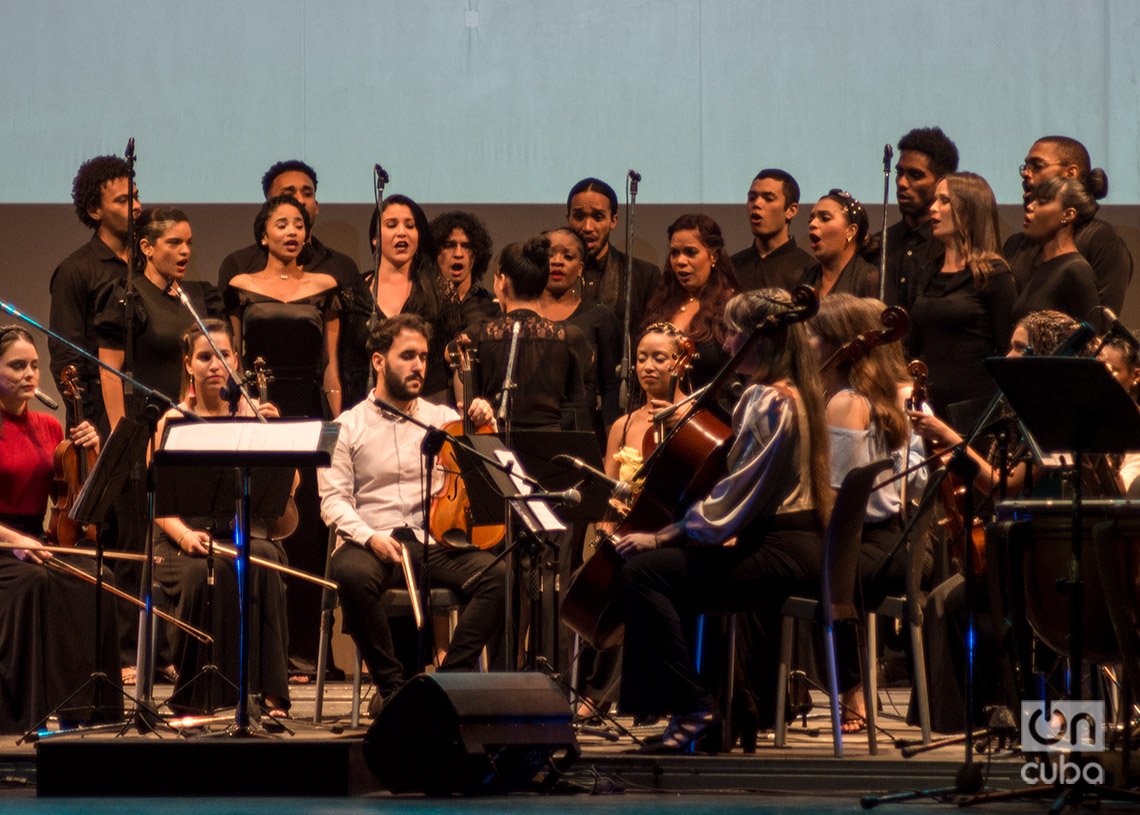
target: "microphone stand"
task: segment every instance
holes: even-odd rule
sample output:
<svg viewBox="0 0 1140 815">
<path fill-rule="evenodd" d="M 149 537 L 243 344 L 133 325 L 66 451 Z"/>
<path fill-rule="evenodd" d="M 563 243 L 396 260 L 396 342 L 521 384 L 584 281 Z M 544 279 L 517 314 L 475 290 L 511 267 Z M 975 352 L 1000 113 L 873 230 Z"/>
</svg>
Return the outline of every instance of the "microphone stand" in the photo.
<svg viewBox="0 0 1140 815">
<path fill-rule="evenodd" d="M 498 422 L 503 429 L 505 446 L 510 447 L 512 426 L 511 405 L 513 392 L 517 385 L 514 380 L 514 372 L 517 359 L 519 337 L 522 323 L 517 320 L 512 323 L 511 340 L 508 352 L 508 361 L 500 397 L 500 404 L 497 415 Z M 469 402 L 471 395 L 465 394 L 465 401 Z"/>
<path fill-rule="evenodd" d="M 375 211 L 377 227 L 377 233 L 376 242 L 373 248 L 373 284 L 371 294 L 371 306 L 368 327 L 370 336 L 380 320 L 378 308 L 379 268 L 381 254 L 380 227 L 381 208 L 384 190 L 390 179 L 389 175 L 378 162 L 374 167 L 374 179 Z M 371 393 L 375 387 L 375 369 L 369 364 L 368 392 Z"/>
<path fill-rule="evenodd" d="M 884 144 L 883 161 L 884 187 L 882 230 L 881 234 L 880 261 L 879 300 L 885 302 L 885 294 L 887 267 L 887 223 L 889 203 L 891 162 L 893 155 L 893 149 L 890 143 Z M 896 289 L 896 298 L 898 293 Z"/>
<path fill-rule="evenodd" d="M 142 589 L 144 589 L 140 618 L 147 624 L 140 623 L 139 650 L 136 685 L 139 695 L 133 699 L 136 703 L 136 726 L 141 733 L 153 729 L 153 721 L 158 715 L 152 701 L 153 683 L 153 654 L 150 648 L 150 631 L 153 627 L 153 593 L 152 580 L 154 559 L 153 544 L 153 491 L 148 502 L 147 526 Z M 114 376 L 124 383 L 124 394 L 129 388 L 140 393 L 145 399 L 172 410 L 177 408 L 177 404 L 164 394 L 142 383 L 129 374 L 112 366 L 78 345 L 22 312 L 10 303 L 0 300 L 0 309 L 44 335 L 60 343 Z M 97 538 L 95 566 L 96 608 L 97 625 L 101 625 L 101 595 L 104 589 L 102 577 L 102 553 L 104 548 Z M 96 630 L 97 654 L 101 649 L 102 635 L 100 630 Z M 150 682 L 144 678 L 144 668 L 148 669 Z M 153 445 L 154 429 L 152 425 L 150 436 Z M 148 629 L 144 643 L 143 628 Z M 141 665 L 145 656 L 148 665 Z"/>
<path fill-rule="evenodd" d="M 633 375 L 632 363 L 631 330 L 632 274 L 632 239 L 636 198 L 641 175 L 631 168 L 627 176 L 627 190 L 625 248 L 626 259 L 624 280 L 623 351 L 619 372 L 619 405 L 623 411 L 627 410 Z"/>
</svg>

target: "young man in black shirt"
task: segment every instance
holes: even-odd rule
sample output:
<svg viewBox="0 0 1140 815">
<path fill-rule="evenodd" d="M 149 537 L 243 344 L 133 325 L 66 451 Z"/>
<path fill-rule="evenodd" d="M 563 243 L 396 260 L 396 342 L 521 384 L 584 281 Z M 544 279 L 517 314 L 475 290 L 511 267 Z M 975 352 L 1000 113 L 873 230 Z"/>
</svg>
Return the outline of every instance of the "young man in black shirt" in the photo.
<svg viewBox="0 0 1140 815">
<path fill-rule="evenodd" d="M 929 223 L 930 207 L 934 199 L 934 189 L 944 176 L 957 171 L 959 155 L 956 146 L 939 127 L 912 129 L 899 140 L 896 170 L 896 197 L 901 220 L 887 229 L 887 265 L 884 300 L 889 305 L 899 305 L 909 310 L 931 274 L 936 273 L 941 268 L 943 249 L 941 242 L 933 238 Z M 880 263 L 879 241 L 874 241 L 873 248 L 862 256 L 878 268 Z"/>
<path fill-rule="evenodd" d="M 1045 136 L 1034 142 L 1020 168 L 1025 203 L 1029 202 L 1035 188 L 1041 182 L 1056 176 L 1078 178 L 1097 201 L 1107 194 L 1107 177 L 1101 168 L 1092 169 L 1088 151 L 1081 142 L 1066 136 Z M 1095 217 L 1075 227 L 1076 248 L 1094 269 L 1101 304 L 1119 314 L 1133 273 L 1133 260 L 1126 244 L 1109 223 Z M 1003 251 L 1012 268 L 1019 291 L 1024 288 L 1037 262 L 1040 247 L 1018 232 L 1007 239 Z M 1088 319 L 1090 315 L 1075 315 L 1082 319 Z"/>
<path fill-rule="evenodd" d="M 742 291 L 767 287 L 794 289 L 805 268 L 815 263 L 814 257 L 796 245 L 795 239 L 789 235 L 789 224 L 798 212 L 800 189 L 794 178 L 784 170 L 771 168 L 762 170 L 755 176 L 747 194 L 747 205 L 753 241 L 749 246 L 733 255 L 731 261 Z"/>
<path fill-rule="evenodd" d="M 618 223 L 618 201 L 616 193 L 610 185 L 596 178 L 586 178 L 573 185 L 567 199 L 567 221 L 569 226 L 581 236 L 587 247 L 587 256 L 582 280 L 583 300 L 602 303 L 613 309 L 621 323 L 625 320 L 625 292 L 624 283 L 627 256 L 610 243 L 609 236 Z M 632 265 L 630 298 L 631 308 L 630 324 L 632 333 L 636 335 L 640 327 L 646 306 L 660 280 L 660 272 L 650 263 L 634 257 Z"/>
<path fill-rule="evenodd" d="M 306 207 L 312 225 L 316 222 L 319 206 L 316 196 L 317 176 L 314 168 L 299 160 L 286 160 L 274 164 L 262 177 L 262 188 L 266 200 L 285 194 L 291 195 Z M 298 259 L 306 272 L 329 274 L 343 287 L 352 283 L 358 273 L 357 265 L 349 256 L 326 247 L 310 231 L 308 240 Z M 265 268 L 267 258 L 264 248 L 255 243 L 227 255 L 220 266 L 218 276 L 218 290 L 224 291 L 230 280 L 238 274 L 256 272 Z"/>
<path fill-rule="evenodd" d="M 52 330 L 94 355 L 99 351 L 93 324 L 96 292 L 105 284 L 126 278 L 128 251 L 127 229 L 130 167 L 126 161 L 116 156 L 97 156 L 81 165 L 73 182 L 72 197 L 79 220 L 94 231 L 91 239 L 61 262 L 53 272 L 50 283 L 51 303 L 49 323 Z M 98 367 L 61 343 L 51 339 L 49 343 L 50 370 L 58 385 L 62 370 L 68 365 L 75 365 L 79 373 L 78 384 L 83 389 L 82 406 L 84 417 L 91 422 L 105 440 L 110 429 L 102 397 Z M 79 421 L 67 402 L 67 424 L 70 428 Z M 133 198 L 134 218 L 142 212 L 136 189 Z"/>
</svg>

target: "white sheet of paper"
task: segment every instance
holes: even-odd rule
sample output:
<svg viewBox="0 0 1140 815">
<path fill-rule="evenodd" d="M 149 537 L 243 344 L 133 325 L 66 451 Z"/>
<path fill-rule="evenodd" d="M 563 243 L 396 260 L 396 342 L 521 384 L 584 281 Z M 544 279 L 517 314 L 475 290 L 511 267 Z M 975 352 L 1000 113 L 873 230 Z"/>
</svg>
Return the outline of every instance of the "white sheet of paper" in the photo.
<svg viewBox="0 0 1140 815">
<path fill-rule="evenodd" d="M 531 528 L 531 532 L 545 531 L 553 533 L 565 531 L 566 527 L 558 518 L 545 501 L 535 501 L 523 502 L 513 501 L 512 505 Z M 511 450 L 495 450 L 495 456 L 502 464 L 511 466 L 511 478 L 518 492 L 525 495 L 531 493 L 531 488 L 517 473 L 523 473 L 522 465 Z"/>
<path fill-rule="evenodd" d="M 320 440 L 323 423 L 317 420 L 260 423 L 247 421 L 233 422 L 219 421 L 186 423 L 171 426 L 165 440 L 164 451 L 242 451 L 267 452 L 308 452 L 316 449 Z"/>
</svg>

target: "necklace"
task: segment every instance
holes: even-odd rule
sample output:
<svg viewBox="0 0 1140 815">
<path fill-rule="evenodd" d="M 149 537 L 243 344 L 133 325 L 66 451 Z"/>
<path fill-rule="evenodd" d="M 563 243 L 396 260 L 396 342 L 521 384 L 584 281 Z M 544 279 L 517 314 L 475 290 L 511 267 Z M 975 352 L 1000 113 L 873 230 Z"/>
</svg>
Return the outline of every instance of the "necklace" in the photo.
<svg viewBox="0 0 1140 815">
<path fill-rule="evenodd" d="M 679 312 L 685 312 L 689 305 L 697 301 L 697 296 L 690 296 L 690 298 L 683 304 L 679 307 Z"/>
</svg>

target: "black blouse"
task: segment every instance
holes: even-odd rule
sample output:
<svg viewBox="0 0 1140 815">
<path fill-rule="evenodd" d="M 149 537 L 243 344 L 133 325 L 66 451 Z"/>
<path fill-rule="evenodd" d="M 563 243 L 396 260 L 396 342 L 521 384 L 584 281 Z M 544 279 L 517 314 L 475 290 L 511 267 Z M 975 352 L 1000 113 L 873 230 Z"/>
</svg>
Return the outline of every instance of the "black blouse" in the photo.
<svg viewBox="0 0 1140 815">
<path fill-rule="evenodd" d="M 1078 322 L 1090 320 L 1092 311 L 1099 305 L 1099 296 L 1094 272 L 1090 264 L 1078 252 L 1072 252 L 1036 264 L 1013 308 L 1013 317 L 1016 322 L 1031 312 L 1052 309 L 1067 314 Z"/>
<path fill-rule="evenodd" d="M 183 365 L 181 339 L 184 332 L 195 324 L 193 317 L 178 298 L 167 293 L 167 289 L 157 286 L 143 274 L 133 275 L 136 292 L 133 331 L 133 376 L 143 384 L 158 391 L 175 402 L 179 400 Z M 93 322 L 100 347 L 125 351 L 126 335 L 126 280 L 105 285 L 97 297 L 97 311 Z M 223 317 L 222 299 L 216 287 L 207 282 L 183 280 L 180 285 L 202 319 Z M 136 416 L 146 400 L 138 394 L 127 408 L 128 415 Z"/>
<path fill-rule="evenodd" d="M 856 253 L 841 271 L 834 285 L 828 294 L 842 292 L 861 297 L 878 297 L 879 279 L 879 271 Z M 818 263 L 804 270 L 798 283 L 810 285 L 818 290 L 822 283 L 823 273 L 822 264 Z"/>
<path fill-rule="evenodd" d="M 618 367 L 622 356 L 621 328 L 615 313 L 607 306 L 581 301 L 576 309 L 564 322 L 577 327 L 584 334 L 586 354 L 580 356 L 579 365 L 583 375 L 586 404 L 591 412 L 596 415 L 599 398 L 603 426 L 608 427 L 620 416 Z"/>
<path fill-rule="evenodd" d="M 984 358 L 1006 354 L 1014 322 L 1011 316 L 1016 293 L 1012 274 L 1004 269 L 991 275 L 984 288 L 978 289 L 969 270 L 931 275 L 916 299 L 911 312 L 911 326 L 906 340 L 910 354 L 926 363 L 929 370 L 929 393 L 931 405 L 940 418 L 949 419 L 948 407 L 954 403 L 991 396 L 996 386 L 984 366 Z"/>
<path fill-rule="evenodd" d="M 514 322 L 520 322 L 518 349 L 513 378 L 517 386 L 511 397 L 513 426 L 520 428 L 541 429 L 574 429 L 574 413 L 584 404 L 584 388 L 577 355 L 572 349 L 573 344 L 585 342 L 576 326 L 551 322 L 530 309 L 517 309 L 487 322 L 473 336 L 477 351 L 476 384 L 482 396 L 497 406 L 506 372 Z"/>
</svg>

